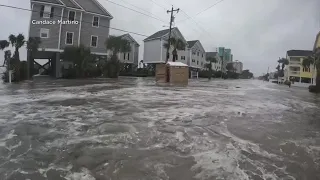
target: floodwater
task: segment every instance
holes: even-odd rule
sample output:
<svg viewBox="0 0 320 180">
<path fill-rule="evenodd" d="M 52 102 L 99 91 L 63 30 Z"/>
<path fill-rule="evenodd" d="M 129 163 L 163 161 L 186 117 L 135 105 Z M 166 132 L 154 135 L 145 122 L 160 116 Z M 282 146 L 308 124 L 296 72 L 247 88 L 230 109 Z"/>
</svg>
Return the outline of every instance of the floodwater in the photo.
<svg viewBox="0 0 320 180">
<path fill-rule="evenodd" d="M 233 180 L 260 179 L 271 180 L 275 179 L 294 180 L 320 180 L 320 97 L 300 88 L 292 88 L 255 80 L 214 80 L 210 82 L 206 80 L 192 80 L 188 87 L 170 86 L 156 86 L 153 78 L 121 78 L 117 80 L 100 79 L 82 80 L 50 80 L 38 82 L 26 82 L 22 84 L 0 85 L 0 180 L 7 180 L 119 180 Z"/>
</svg>

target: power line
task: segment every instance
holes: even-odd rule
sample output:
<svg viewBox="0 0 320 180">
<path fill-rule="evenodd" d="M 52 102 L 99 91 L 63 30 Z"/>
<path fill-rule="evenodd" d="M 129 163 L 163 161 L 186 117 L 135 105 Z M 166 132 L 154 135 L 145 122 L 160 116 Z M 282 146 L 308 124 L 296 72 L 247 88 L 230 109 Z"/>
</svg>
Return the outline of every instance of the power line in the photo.
<svg viewBox="0 0 320 180">
<path fill-rule="evenodd" d="M 114 30 L 130 33 L 141 36 L 148 37 L 150 36 L 146 35 L 142 34 L 129 31 L 117 28 L 115 28 L 108 26 L 104 26 L 99 24 L 99 27 L 109 28 Z M 40 14 L 40 11 L 37 11 L 23 8 L 12 6 L 0 4 L 0 7 L 5 7 L 15 9 L 27 11 L 34 12 L 39 12 Z M 56 17 L 68 18 L 68 17 L 56 15 L 52 15 Z M 81 20 L 83 21 L 77 21 L 80 22 L 92 24 L 92 22 L 88 22 Z"/>
<path fill-rule="evenodd" d="M 225 0 L 221 0 L 219 1 L 205 9 L 199 12 L 194 16 L 196 16 L 210 9 L 215 6 L 224 1 Z M 183 20 L 177 22 L 179 22 L 180 23 L 185 21 L 191 18 L 190 15 L 189 17 Z"/>
<path fill-rule="evenodd" d="M 109 0 L 104 0 L 106 1 L 119 6 L 130 10 L 146 16 L 160 21 L 165 23 L 166 22 L 156 17 L 152 16 L 149 15 L 144 13 L 131 8 L 120 4 L 114 2 Z"/>
<path fill-rule="evenodd" d="M 167 10 L 166 7 L 163 6 L 159 4 L 153 0 L 148 0 L 150 1 L 156 5 L 164 9 L 165 10 Z"/>
<path fill-rule="evenodd" d="M 158 17 L 156 17 L 158 16 L 146 10 L 139 7 L 124 0 L 121 0 L 121 1 L 130 5 L 145 12 L 150 14 L 159 19 L 162 19 Z"/>
</svg>

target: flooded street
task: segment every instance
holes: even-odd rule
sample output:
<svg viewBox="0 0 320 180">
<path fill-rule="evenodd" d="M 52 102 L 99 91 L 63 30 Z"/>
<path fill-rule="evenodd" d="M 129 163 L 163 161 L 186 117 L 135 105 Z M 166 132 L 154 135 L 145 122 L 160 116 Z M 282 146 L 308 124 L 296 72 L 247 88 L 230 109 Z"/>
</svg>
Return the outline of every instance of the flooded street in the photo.
<svg viewBox="0 0 320 180">
<path fill-rule="evenodd" d="M 153 78 L 121 78 L 117 80 L 100 79 L 88 80 L 51 80 L 40 82 L 9 85 L 0 85 L 0 180 L 8 180 L 129 180 L 190 180 L 194 179 L 207 180 L 243 180 L 250 179 L 257 180 L 290 179 L 303 180 L 320 180 L 320 96 L 309 93 L 306 89 L 287 87 L 255 80 L 214 80 L 210 82 L 206 80 L 192 80 L 187 87 L 156 86 Z"/>
</svg>

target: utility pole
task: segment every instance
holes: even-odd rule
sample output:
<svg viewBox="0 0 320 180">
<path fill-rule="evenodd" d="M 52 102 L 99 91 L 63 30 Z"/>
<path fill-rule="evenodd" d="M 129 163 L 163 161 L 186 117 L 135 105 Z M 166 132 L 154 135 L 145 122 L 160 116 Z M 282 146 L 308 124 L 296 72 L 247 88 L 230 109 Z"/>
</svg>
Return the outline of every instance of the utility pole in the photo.
<svg viewBox="0 0 320 180">
<path fill-rule="evenodd" d="M 169 10 L 167 10 L 167 13 L 171 13 L 170 20 L 169 36 L 168 41 L 167 53 L 166 62 L 167 63 L 169 59 L 170 55 L 169 51 L 170 49 L 170 44 L 171 34 L 172 28 L 172 24 L 174 21 L 174 19 L 173 12 L 177 12 L 178 13 L 180 9 L 179 8 L 177 9 L 173 9 L 173 5 L 171 11 Z"/>
</svg>

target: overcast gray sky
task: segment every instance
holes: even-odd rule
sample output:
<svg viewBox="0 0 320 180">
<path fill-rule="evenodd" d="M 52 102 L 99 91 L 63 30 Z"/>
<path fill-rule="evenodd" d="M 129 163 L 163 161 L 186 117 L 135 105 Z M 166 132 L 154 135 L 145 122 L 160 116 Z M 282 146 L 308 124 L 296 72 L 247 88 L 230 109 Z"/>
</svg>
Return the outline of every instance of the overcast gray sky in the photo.
<svg viewBox="0 0 320 180">
<path fill-rule="evenodd" d="M 279 57 L 285 57 L 287 50 L 293 49 L 312 50 L 316 35 L 320 30 L 320 0 L 225 0 L 208 10 L 196 16 L 196 14 L 221 0 L 152 0 L 120 0 L 110 0 L 117 3 L 136 9 L 136 8 L 126 3 L 129 3 L 139 7 L 138 12 L 142 9 L 155 15 L 166 22 L 169 21 L 169 16 L 163 7 L 170 9 L 172 4 L 177 8 L 183 9 L 176 16 L 176 21 L 175 26 L 178 27 L 187 40 L 200 40 L 206 51 L 213 51 L 216 47 L 221 46 L 231 48 L 235 60 L 243 61 L 245 69 L 250 69 L 256 76 L 266 72 L 268 67 L 273 71 L 276 66 L 276 62 Z M 115 17 L 111 22 L 111 27 L 122 29 L 147 35 L 150 35 L 158 31 L 163 29 L 170 24 L 162 22 L 137 13 L 111 3 L 106 0 L 99 0 L 102 5 Z M 30 18 L 30 12 L 0 7 L 0 39 L 6 39 L 11 34 L 23 33 L 27 38 Z M 5 4 L 19 7 L 30 8 L 30 0 L 0 0 L 0 4 Z M 132 35 L 140 44 L 140 59 L 143 59 L 143 36 Z M 187 18 L 184 12 L 193 18 L 180 23 L 178 22 Z M 123 32 L 111 30 L 111 34 L 123 34 Z M 0 65 L 3 60 L 3 53 L 0 51 Z M 26 58 L 24 50 L 20 53 Z M 153 2 L 157 2 L 160 6 L 157 5 Z"/>
</svg>

